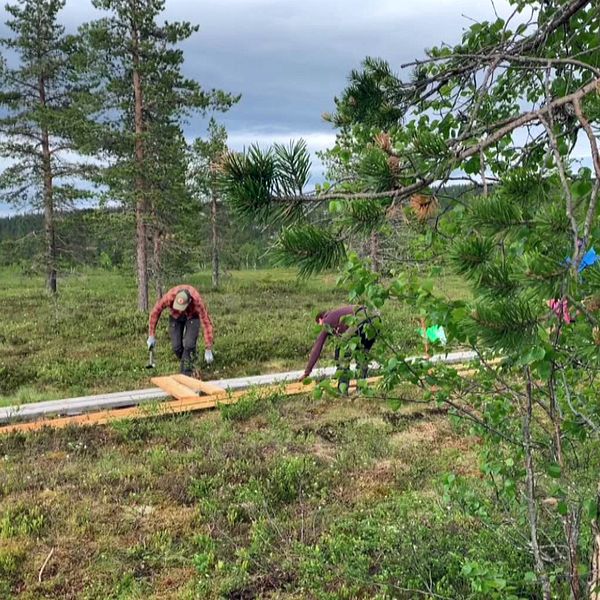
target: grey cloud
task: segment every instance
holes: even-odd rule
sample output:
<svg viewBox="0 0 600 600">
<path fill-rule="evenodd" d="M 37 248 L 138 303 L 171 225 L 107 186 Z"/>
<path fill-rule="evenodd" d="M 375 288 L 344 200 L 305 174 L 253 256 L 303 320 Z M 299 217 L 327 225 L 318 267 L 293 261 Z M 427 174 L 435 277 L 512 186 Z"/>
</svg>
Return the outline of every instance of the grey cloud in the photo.
<svg viewBox="0 0 600 600">
<path fill-rule="evenodd" d="M 333 109 L 333 97 L 343 89 L 349 71 L 358 66 L 366 55 L 379 56 L 387 59 L 395 66 L 421 56 L 424 48 L 445 41 L 456 43 L 468 22 L 460 13 L 465 13 L 477 18 L 490 18 L 493 14 L 491 4 L 469 0 L 450 2 L 439 0 L 423 0 L 419 3 L 399 2 L 328 2 L 323 6 L 315 0 L 303 2 L 221 2 L 198 11 L 201 33 L 185 44 L 189 73 L 202 73 L 198 78 L 203 84 L 243 93 L 242 102 L 223 120 L 231 127 L 261 127 L 265 130 L 283 128 L 327 131 L 328 127 L 321 119 L 322 112 Z M 178 18 L 185 15 L 184 2 L 173 2 L 170 9 Z"/>
<path fill-rule="evenodd" d="M 254 130 L 267 134 L 284 132 L 331 133 L 330 126 L 322 121 L 321 114 L 333 108 L 333 97 L 343 89 L 349 70 L 357 67 L 366 55 L 386 58 L 395 66 L 421 56 L 424 48 L 442 42 L 456 42 L 469 22 L 463 14 L 476 19 L 493 18 L 492 2 L 480 0 L 314 0 L 167 0 L 164 16 L 168 20 L 187 20 L 200 24 L 200 32 L 185 43 L 186 73 L 207 88 L 219 88 L 243 95 L 241 102 L 221 119 L 232 132 Z M 78 24 L 102 15 L 91 6 L 90 0 L 68 0 L 61 17 L 68 30 L 74 30 Z M 186 134 L 202 135 L 205 121 L 198 116 L 186 128 Z M 506 14 L 507 8 L 505 0 L 498 0 L 495 6 Z M 0 9 L 0 21 L 5 22 L 5 11 Z"/>
<path fill-rule="evenodd" d="M 200 31 L 183 44 L 186 74 L 197 80 L 206 88 L 219 88 L 242 95 L 242 100 L 226 114 L 216 116 L 228 128 L 233 148 L 247 146 L 254 138 L 262 145 L 291 138 L 306 137 L 312 152 L 332 143 L 334 131 L 321 117 L 322 113 L 334 109 L 333 98 L 343 90 L 350 70 L 358 67 L 366 55 L 386 58 L 397 71 L 400 64 L 422 56 L 424 48 L 444 42 L 456 43 L 470 22 L 464 15 L 479 20 L 494 18 L 492 2 L 484 0 L 167 0 L 164 18 L 169 21 L 187 20 L 200 25 Z M 103 14 L 93 9 L 90 0 L 68 0 L 60 18 L 70 32 L 80 24 L 99 17 Z M 184 127 L 188 138 L 205 135 L 207 120 L 195 115 Z M 0 35 L 6 35 L 6 13 L 3 6 L 0 10 Z M 506 0 L 495 0 L 496 8 L 505 15 L 509 13 Z M 314 158 L 314 173 L 320 171 L 320 164 Z"/>
</svg>

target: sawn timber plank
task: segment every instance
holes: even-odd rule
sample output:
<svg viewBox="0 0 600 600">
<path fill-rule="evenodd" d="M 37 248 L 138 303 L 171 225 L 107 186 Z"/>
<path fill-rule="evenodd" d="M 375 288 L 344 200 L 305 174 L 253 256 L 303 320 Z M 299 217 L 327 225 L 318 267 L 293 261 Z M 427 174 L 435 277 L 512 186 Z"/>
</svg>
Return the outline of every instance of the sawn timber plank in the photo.
<svg viewBox="0 0 600 600">
<path fill-rule="evenodd" d="M 196 392 L 201 392 L 207 395 L 217 394 L 226 392 L 225 389 L 212 383 L 200 380 L 181 374 L 172 375 L 172 379 L 182 384 Z"/>
<path fill-rule="evenodd" d="M 0 434 L 6 433 L 36 431 L 45 427 L 54 428 L 64 428 L 70 426 L 101 425 L 114 420 L 146 418 L 154 416 L 164 416 L 216 407 L 219 404 L 231 404 L 237 402 L 239 398 L 247 394 L 249 390 L 241 390 L 236 392 L 215 394 L 210 396 L 193 396 L 167 402 L 160 403 L 155 406 L 132 407 L 121 409 L 116 409 L 66 417 L 14 424 L 0 427 Z M 315 383 L 305 385 L 301 383 L 295 383 L 285 386 L 268 386 L 257 388 L 261 392 L 269 393 L 281 389 L 285 395 L 295 395 L 312 391 L 316 387 Z"/>
<path fill-rule="evenodd" d="M 150 379 L 152 383 L 163 390 L 168 394 L 178 399 L 186 398 L 197 395 L 197 391 L 176 380 L 173 376 L 163 376 L 161 377 L 154 377 Z"/>
</svg>

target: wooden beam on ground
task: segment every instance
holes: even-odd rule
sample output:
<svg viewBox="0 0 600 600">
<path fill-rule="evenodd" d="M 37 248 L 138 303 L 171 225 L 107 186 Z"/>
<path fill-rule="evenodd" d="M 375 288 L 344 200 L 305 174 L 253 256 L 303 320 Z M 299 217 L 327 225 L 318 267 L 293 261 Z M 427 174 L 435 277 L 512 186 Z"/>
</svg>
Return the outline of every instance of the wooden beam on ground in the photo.
<svg viewBox="0 0 600 600">
<path fill-rule="evenodd" d="M 152 378 L 153 382 L 179 396 L 176 400 L 162 402 L 152 406 L 148 405 L 106 410 L 97 412 L 12 424 L 0 427 L 0 435 L 9 433 L 38 431 L 44 428 L 63 428 L 71 426 L 100 425 L 113 421 L 125 419 L 136 419 L 152 417 L 160 417 L 212 408 L 222 404 L 233 404 L 249 392 L 248 390 L 228 391 L 209 383 L 208 389 L 214 389 L 216 393 L 204 396 L 197 395 L 194 388 L 206 387 L 206 383 L 179 375 L 176 380 L 173 376 Z M 302 383 L 292 383 L 284 386 L 280 385 L 263 386 L 255 388 L 257 393 L 266 395 L 279 392 L 288 395 L 296 395 L 313 391 L 318 383 L 312 382 L 306 385 Z M 477 372 L 471 368 L 461 371 L 461 376 L 468 376 Z M 382 377 L 372 377 L 365 380 L 369 384 L 379 381 Z M 357 380 L 351 380 L 349 389 L 356 389 Z"/>
<path fill-rule="evenodd" d="M 223 392 L 208 396 L 193 396 L 167 402 L 163 402 L 153 406 L 134 407 L 119 409 L 115 409 L 80 415 L 13 424 L 0 427 L 0 434 L 37 431 L 46 428 L 63 428 L 71 426 L 100 425 L 113 421 L 124 419 L 136 419 L 152 417 L 160 417 L 212 408 L 220 404 L 232 404 L 248 393 L 248 389 L 234 392 Z M 293 383 L 286 386 L 267 386 L 256 389 L 257 393 L 264 393 L 264 395 L 280 391 L 286 395 L 296 395 L 311 392 L 317 386 L 314 382 L 307 385 L 300 383 Z M 351 388 L 356 388 L 356 381 L 351 381 Z M 380 378 L 372 378 L 366 381 L 373 382 Z"/>
<path fill-rule="evenodd" d="M 206 395 L 212 395 L 227 392 L 224 388 L 213 383 L 200 380 L 181 374 L 177 374 L 172 376 L 174 380 L 186 386 L 196 392 L 201 392 Z M 154 382 L 153 378 L 152 382 Z"/>
<path fill-rule="evenodd" d="M 0 423 L 12 423 L 16 420 L 31 420 L 55 416 L 80 415 L 89 412 L 103 411 L 140 406 L 146 403 L 154 404 L 165 397 L 165 392 L 155 388 L 144 389 L 71 398 L 10 406 L 0 407 Z M 225 379 L 209 382 L 202 382 L 202 386 L 209 385 L 221 389 L 238 390 L 250 387 L 297 381 L 303 371 L 291 371 L 284 373 L 276 373 L 254 376 Z M 459 370 L 468 366 L 459 364 L 477 359 L 477 355 L 470 351 L 462 351 L 431 356 L 429 361 L 433 363 L 438 362 L 458 366 Z M 334 376 L 336 367 L 317 368 L 313 373 L 315 379 Z M 416 356 L 406 359 L 410 362 L 425 358 Z M 191 387 L 193 395 L 202 390 Z M 213 390 L 207 387 L 205 393 L 213 394 Z M 370 366 L 375 369 L 379 366 L 374 363 Z"/>
<path fill-rule="evenodd" d="M 173 376 L 162 376 L 160 377 L 155 377 L 151 378 L 151 382 L 171 396 L 177 399 L 192 397 L 198 395 L 196 391 L 174 379 Z"/>
</svg>

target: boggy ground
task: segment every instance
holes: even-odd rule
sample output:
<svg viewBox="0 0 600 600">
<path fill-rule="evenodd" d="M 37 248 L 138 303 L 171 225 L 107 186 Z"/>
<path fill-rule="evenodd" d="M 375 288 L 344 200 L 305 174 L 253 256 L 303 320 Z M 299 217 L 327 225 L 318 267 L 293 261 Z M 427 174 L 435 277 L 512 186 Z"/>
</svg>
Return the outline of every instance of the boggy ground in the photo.
<svg viewBox="0 0 600 600">
<path fill-rule="evenodd" d="M 0 405 L 149 387 L 149 373 L 145 368 L 148 358 L 146 347 L 148 315 L 137 311 L 135 280 L 127 273 L 99 270 L 86 270 L 61 278 L 58 298 L 54 299 L 45 292 L 42 278 L 29 276 L 14 269 L 0 269 L 0 311 L 5 317 L 0 320 Z M 252 375 L 303 368 L 315 337 L 314 315 L 320 309 L 326 309 L 347 303 L 347 292 L 335 286 L 335 276 L 329 275 L 300 281 L 292 271 L 275 270 L 233 272 L 223 279 L 223 284 L 218 291 L 210 290 L 210 274 L 195 274 L 181 280 L 197 287 L 207 303 L 215 328 L 215 363 L 209 368 L 202 366 L 203 379 Z M 408 306 L 390 302 L 384 309 L 384 316 L 398 349 L 418 349 L 417 320 Z M 163 314 L 157 331 L 156 374 L 167 374 L 179 369 L 169 345 L 166 318 Z M 327 348 L 323 355 L 324 364 L 331 359 L 333 349 Z"/>
<path fill-rule="evenodd" d="M 384 404 L 364 398 L 259 397 L 252 392 L 238 404 L 196 415 L 115 423 L 109 426 L 0 437 L 0 597 L 28 600 L 47 598 L 57 599 L 326 598 L 417 598 L 431 592 L 441 597 L 467 597 L 468 585 L 460 576 L 460 561 L 482 533 L 468 519 L 450 516 L 439 495 L 441 477 L 449 469 L 476 478 L 474 451 L 477 440 L 454 433 L 443 410 L 407 408 L 393 412 Z M 40 569 L 51 550 L 52 554 L 41 574 Z"/>
</svg>

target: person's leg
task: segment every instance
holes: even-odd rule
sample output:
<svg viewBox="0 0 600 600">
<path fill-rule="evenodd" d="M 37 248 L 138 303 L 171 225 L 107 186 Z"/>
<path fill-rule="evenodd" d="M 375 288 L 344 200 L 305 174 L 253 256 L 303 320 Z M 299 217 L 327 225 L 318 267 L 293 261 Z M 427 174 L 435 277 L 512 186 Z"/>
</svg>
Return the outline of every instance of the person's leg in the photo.
<svg viewBox="0 0 600 600">
<path fill-rule="evenodd" d="M 347 394 L 351 375 L 350 370 L 350 355 L 345 351 L 342 358 L 340 358 L 342 353 L 339 343 L 335 347 L 335 358 L 338 375 L 338 391 Z"/>
<path fill-rule="evenodd" d="M 169 334 L 173 351 L 179 360 L 182 358 L 183 350 L 183 335 L 185 323 L 185 320 L 181 319 L 176 319 L 169 315 Z"/>
<path fill-rule="evenodd" d="M 359 348 L 361 356 L 357 363 L 357 368 L 360 378 L 366 379 L 368 375 L 369 353 L 376 340 L 379 323 L 375 323 L 375 319 L 371 319 L 368 321 L 363 323 L 358 327 L 358 331 L 360 338 L 360 348 Z"/>
<path fill-rule="evenodd" d="M 181 360 L 181 373 L 191 376 L 193 372 L 195 359 L 196 359 L 196 347 L 200 329 L 200 322 L 197 317 L 188 320 L 185 324 L 185 331 L 183 337 L 183 352 Z"/>
<path fill-rule="evenodd" d="M 370 340 L 361 345 L 360 351 L 360 355 L 357 361 L 357 378 L 366 379 L 368 375 L 370 357 L 369 356 L 369 352 L 375 340 Z"/>
</svg>

